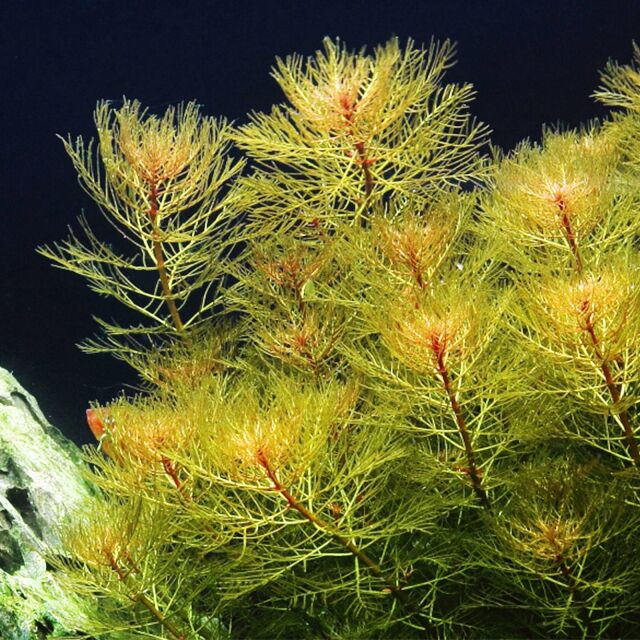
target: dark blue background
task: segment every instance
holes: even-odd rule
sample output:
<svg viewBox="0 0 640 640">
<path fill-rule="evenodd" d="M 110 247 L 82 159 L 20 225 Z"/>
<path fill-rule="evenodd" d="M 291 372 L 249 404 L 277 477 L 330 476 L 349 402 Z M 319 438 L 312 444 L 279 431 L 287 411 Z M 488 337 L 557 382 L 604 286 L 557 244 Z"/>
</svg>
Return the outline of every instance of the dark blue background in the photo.
<svg viewBox="0 0 640 640">
<path fill-rule="evenodd" d="M 283 98 L 269 73 L 274 57 L 292 53 L 313 54 L 325 35 L 342 38 L 351 49 L 381 43 L 393 35 L 426 43 L 432 36 L 457 40 L 459 64 L 449 73 L 449 79 L 472 82 L 479 93 L 472 111 L 494 129 L 493 142 L 508 149 L 525 137 L 539 138 L 542 123 L 578 124 L 605 113 L 589 96 L 598 84 L 598 73 L 609 57 L 628 63 L 632 55 L 631 41 L 640 39 L 640 4 L 637 0 L 581 1 L 458 0 L 321 2 L 256 0 L 231 2 L 195 0 L 154 1 L 62 0 L 35 1 L 0 0 L 0 83 L 2 88 L 0 166 L 0 366 L 7 368 L 36 396 L 49 420 L 78 442 L 90 441 L 83 414 L 89 400 L 105 401 L 117 394 L 123 383 L 136 382 L 130 370 L 107 356 L 85 356 L 73 345 L 96 331 L 91 315 L 116 316 L 117 309 L 88 290 L 79 278 L 55 269 L 33 251 L 37 245 L 63 238 L 83 207 L 90 215 L 96 212 L 76 182 L 75 173 L 55 134 L 93 135 L 92 113 L 97 99 L 137 98 L 161 112 L 168 105 L 193 98 L 204 105 L 204 112 L 242 121 L 249 109 L 265 110 Z"/>
</svg>

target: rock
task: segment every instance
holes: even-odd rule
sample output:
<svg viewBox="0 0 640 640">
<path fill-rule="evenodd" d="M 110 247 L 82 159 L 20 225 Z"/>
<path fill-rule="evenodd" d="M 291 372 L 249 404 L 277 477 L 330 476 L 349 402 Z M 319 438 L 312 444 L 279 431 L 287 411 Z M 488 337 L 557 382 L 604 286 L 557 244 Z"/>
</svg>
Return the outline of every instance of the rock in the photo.
<svg viewBox="0 0 640 640">
<path fill-rule="evenodd" d="M 45 549 L 59 551 L 60 544 L 55 525 L 91 494 L 91 488 L 81 476 L 79 450 L 46 420 L 34 399 L 9 372 L 0 368 L 0 639 L 5 640 L 41 640 L 58 635 L 63 631 L 63 619 L 83 620 L 90 613 L 79 610 L 85 606 L 72 595 L 66 594 L 56 582 L 55 572 L 49 570 L 42 555 Z"/>
</svg>

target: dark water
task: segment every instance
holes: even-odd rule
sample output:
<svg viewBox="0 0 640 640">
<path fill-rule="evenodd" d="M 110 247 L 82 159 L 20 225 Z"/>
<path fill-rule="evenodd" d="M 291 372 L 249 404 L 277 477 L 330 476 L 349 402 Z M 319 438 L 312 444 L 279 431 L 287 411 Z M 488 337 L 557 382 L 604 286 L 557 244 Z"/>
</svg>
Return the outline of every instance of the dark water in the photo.
<svg viewBox="0 0 640 640">
<path fill-rule="evenodd" d="M 93 135 L 92 112 L 97 99 L 137 98 L 157 111 L 182 100 L 198 100 L 207 115 L 221 115 L 241 121 L 251 109 L 265 110 L 283 98 L 268 73 L 275 57 L 293 53 L 312 54 L 324 36 L 341 37 L 349 46 L 376 45 L 395 35 L 421 42 L 448 37 L 458 41 L 459 63 L 450 73 L 451 80 L 473 82 L 479 93 L 472 111 L 494 129 L 494 142 L 508 149 L 524 137 L 538 138 L 542 122 L 577 124 L 604 113 L 588 96 L 598 84 L 598 71 L 610 56 L 625 62 L 631 58 L 631 40 L 640 38 L 640 2 L 608 2 L 427 0 L 392 3 L 387 1 L 323 2 L 264 1 L 260 2 L 63 0 L 57 1 L 4 0 L 0 4 L 0 80 L 3 91 L 0 155 L 0 366 L 12 370 L 27 389 L 34 393 L 51 421 L 78 442 L 88 441 L 83 412 L 90 400 L 107 401 L 125 384 L 136 380 L 124 366 L 105 357 L 83 356 L 73 345 L 96 331 L 91 314 L 118 319 L 119 309 L 89 291 L 75 276 L 52 269 L 34 250 L 37 245 L 61 239 L 84 207 L 89 218 L 98 214 L 76 183 L 75 174 L 55 134 Z"/>
</svg>

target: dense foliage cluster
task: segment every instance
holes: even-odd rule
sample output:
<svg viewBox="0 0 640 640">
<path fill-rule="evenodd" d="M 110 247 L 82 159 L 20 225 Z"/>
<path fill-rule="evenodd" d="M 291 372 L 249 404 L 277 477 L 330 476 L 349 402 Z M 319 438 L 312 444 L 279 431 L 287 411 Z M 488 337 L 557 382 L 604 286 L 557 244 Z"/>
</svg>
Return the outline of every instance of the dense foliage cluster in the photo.
<svg viewBox="0 0 640 640">
<path fill-rule="evenodd" d="M 85 450 L 97 496 L 62 529 L 68 555 L 51 559 L 72 591 L 97 601 L 95 618 L 66 623 L 96 637 L 212 640 L 220 638 L 399 638 L 632 637 L 640 624 L 640 564 L 636 536 L 640 526 L 639 425 L 640 377 L 640 51 L 633 66 L 608 65 L 597 98 L 619 109 L 606 121 L 578 131 L 546 131 L 540 144 L 523 143 L 510 154 L 487 150 L 488 130 L 468 113 L 473 89 L 442 80 L 455 52 L 450 42 L 401 48 L 395 39 L 367 55 L 327 39 L 315 57 L 279 60 L 273 74 L 287 101 L 237 127 L 202 116 L 193 103 L 152 116 L 136 102 L 97 106 L 98 144 L 64 141 L 82 183 L 133 251 L 126 253 L 99 238 L 83 218 L 84 235 L 40 250 L 54 262 L 87 278 L 92 288 L 140 313 L 142 324 L 126 327 L 103 321 L 104 336 L 85 345 L 88 351 L 109 351 L 141 373 L 141 393 L 86 412 L 100 446 Z"/>
</svg>

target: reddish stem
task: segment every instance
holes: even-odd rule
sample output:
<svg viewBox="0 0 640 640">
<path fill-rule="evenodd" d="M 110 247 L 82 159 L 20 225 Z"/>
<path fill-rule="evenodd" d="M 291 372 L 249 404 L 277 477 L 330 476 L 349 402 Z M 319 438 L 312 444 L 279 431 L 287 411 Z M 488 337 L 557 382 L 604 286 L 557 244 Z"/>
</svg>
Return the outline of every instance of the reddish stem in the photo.
<svg viewBox="0 0 640 640">
<path fill-rule="evenodd" d="M 258 453 L 257 460 L 272 484 L 274 489 L 283 496 L 291 508 L 296 510 L 317 527 L 326 532 L 346 548 L 378 578 L 383 581 L 386 587 L 411 614 L 423 620 L 425 615 L 410 603 L 401 587 L 385 575 L 378 564 L 346 537 L 341 534 L 329 523 L 324 521 L 298 501 L 280 482 L 265 455 L 262 451 Z M 422 628 L 427 631 L 429 626 L 421 621 Z"/>
<path fill-rule="evenodd" d="M 576 261 L 577 271 L 582 272 L 583 268 L 583 263 L 577 243 L 576 236 L 571 224 L 569 213 L 566 201 L 562 195 L 558 194 L 555 199 L 555 202 L 562 216 L 561 221 L 562 227 L 565 233 L 566 239 Z"/>
<path fill-rule="evenodd" d="M 171 479 L 178 490 L 184 495 L 184 486 L 180 480 L 177 474 L 175 467 L 170 459 L 165 456 L 161 456 L 161 462 L 164 470 Z"/>
<path fill-rule="evenodd" d="M 424 290 L 426 288 L 426 284 L 424 281 L 418 258 L 415 251 L 413 247 L 409 247 L 408 252 L 408 260 L 409 266 L 419 288 Z"/>
<path fill-rule="evenodd" d="M 135 595 L 131 594 L 129 596 L 133 601 L 142 604 L 165 629 L 177 640 L 186 640 L 185 635 L 180 632 L 175 625 L 166 619 L 149 598 L 141 593 Z M 127 581 L 127 576 L 120 566 L 111 552 L 105 552 L 110 566 L 118 576 L 119 580 L 125 584 Z"/>
<path fill-rule="evenodd" d="M 360 165 L 362 169 L 365 180 L 365 201 L 368 199 L 372 191 L 374 182 L 369 166 L 372 164 L 372 160 L 368 159 L 364 141 L 359 141 L 354 144 L 357 151 Z"/>
<path fill-rule="evenodd" d="M 563 553 L 559 552 L 554 559 L 555 562 L 566 581 L 568 587 L 571 593 L 575 593 L 576 589 L 576 583 L 572 574 L 571 569 L 567 564 L 566 560 L 564 557 Z"/>
<path fill-rule="evenodd" d="M 457 426 L 462 439 L 467 458 L 468 466 L 467 473 L 471 479 L 473 488 L 481 503 L 485 508 L 490 509 L 490 503 L 487 495 L 483 487 L 475 459 L 475 455 L 461 406 L 454 391 L 450 376 L 445 364 L 445 346 L 438 337 L 433 337 L 431 349 L 432 347 L 436 360 L 436 369 L 442 380 L 443 385 L 448 397 L 451 408 L 454 414 Z"/>
<path fill-rule="evenodd" d="M 600 350 L 599 343 L 591 318 L 587 317 L 585 325 L 585 329 L 589 335 L 593 345 L 595 354 L 600 362 L 600 367 L 604 377 L 608 389 L 612 398 L 614 405 L 618 405 L 621 399 L 621 391 L 620 386 L 616 383 L 612 372 L 606 359 Z M 621 409 L 617 413 L 624 430 L 625 436 L 634 464 L 640 463 L 640 452 L 628 414 L 626 409 Z"/>
<path fill-rule="evenodd" d="M 370 170 L 370 166 L 375 160 L 369 158 L 364 141 L 360 140 L 353 143 L 357 153 L 357 163 L 361 166 L 365 181 L 365 189 L 364 200 L 368 200 L 373 188 L 374 183 L 373 176 Z M 352 103 L 345 95 L 340 98 L 340 103 L 342 110 L 342 114 L 347 125 L 346 131 L 349 136 L 353 138 L 354 134 L 353 125 L 355 113 L 357 109 L 357 104 Z"/>
<path fill-rule="evenodd" d="M 596 357 L 600 362 L 600 367 L 610 394 L 615 405 L 619 404 L 621 397 L 621 388 L 616 382 L 606 359 L 600 351 L 599 343 L 591 317 L 587 316 L 584 328 L 590 336 Z M 565 233 L 567 241 L 576 261 L 576 267 L 579 274 L 583 271 L 584 265 L 578 246 L 575 234 L 571 226 L 567 204 L 563 197 L 558 194 L 555 201 L 562 215 L 561 223 Z M 626 441 L 635 464 L 640 463 L 640 451 L 626 409 L 622 409 L 617 414 L 624 429 Z"/>
<path fill-rule="evenodd" d="M 160 279 L 165 301 L 168 308 L 175 327 L 180 334 L 184 333 L 184 325 L 181 318 L 169 283 L 160 235 L 156 220 L 159 208 L 158 203 L 159 190 L 156 181 L 150 184 L 150 205 L 148 213 L 153 229 L 152 239 L 154 256 Z"/>
</svg>

